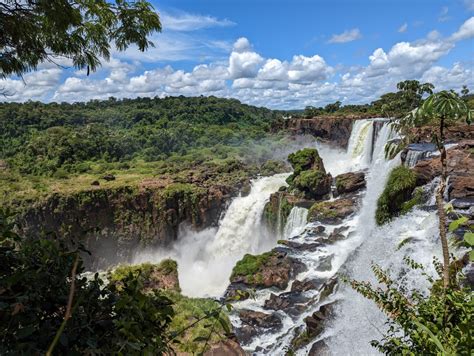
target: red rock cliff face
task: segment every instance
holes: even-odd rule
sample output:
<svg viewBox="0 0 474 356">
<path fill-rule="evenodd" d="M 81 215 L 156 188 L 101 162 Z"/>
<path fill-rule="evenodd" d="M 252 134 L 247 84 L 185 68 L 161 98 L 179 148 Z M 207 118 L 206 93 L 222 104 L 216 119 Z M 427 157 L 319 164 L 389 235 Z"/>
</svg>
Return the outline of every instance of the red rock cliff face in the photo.
<svg viewBox="0 0 474 356">
<path fill-rule="evenodd" d="M 349 116 L 351 117 L 333 117 L 329 116 L 327 117 L 301 118 L 291 118 L 285 120 L 285 127 L 291 134 L 298 135 L 311 135 L 319 138 L 331 144 L 345 148 L 347 147 L 351 132 L 354 120 L 361 119 L 364 117 Z"/>
</svg>

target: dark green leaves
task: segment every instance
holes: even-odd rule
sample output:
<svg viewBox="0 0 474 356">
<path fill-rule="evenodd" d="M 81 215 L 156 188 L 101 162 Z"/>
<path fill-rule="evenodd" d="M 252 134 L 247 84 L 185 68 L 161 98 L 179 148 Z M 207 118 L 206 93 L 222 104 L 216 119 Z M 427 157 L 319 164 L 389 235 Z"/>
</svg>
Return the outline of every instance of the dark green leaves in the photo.
<svg viewBox="0 0 474 356">
<path fill-rule="evenodd" d="M 40 63 L 46 61 L 54 61 L 58 57 L 70 58 L 75 68 L 95 71 L 100 66 L 101 58 L 109 60 L 111 47 L 115 46 L 118 50 L 122 51 L 135 44 L 141 52 L 154 44 L 147 38 L 155 31 L 161 31 L 161 24 L 158 15 L 149 2 L 144 0 L 134 1 L 117 0 L 113 3 L 103 0 L 39 0 L 20 2 L 4 2 L 0 8 L 0 79 L 13 74 L 20 75 L 31 70 L 35 70 Z"/>
</svg>

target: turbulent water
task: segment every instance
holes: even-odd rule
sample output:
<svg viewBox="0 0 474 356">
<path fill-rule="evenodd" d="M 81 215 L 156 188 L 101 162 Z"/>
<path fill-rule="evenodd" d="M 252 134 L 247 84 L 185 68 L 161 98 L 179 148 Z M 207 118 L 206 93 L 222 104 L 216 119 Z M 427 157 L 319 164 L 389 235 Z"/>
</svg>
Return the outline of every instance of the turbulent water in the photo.
<svg viewBox="0 0 474 356">
<path fill-rule="evenodd" d="M 293 253 L 293 257 L 299 259 L 308 269 L 297 276 L 298 280 L 326 280 L 342 272 L 354 279 L 374 281 L 370 266 L 373 261 L 388 269 L 410 286 L 423 286 L 424 280 L 420 276 L 407 274 L 402 261 L 405 254 L 422 263 L 429 264 L 433 255 L 437 255 L 436 227 L 437 221 L 435 213 L 417 210 L 381 228 L 375 225 L 376 202 L 385 185 L 390 170 L 400 164 L 399 156 L 388 162 L 384 157 L 384 145 L 395 136 L 388 121 L 372 120 L 357 120 L 354 125 L 347 150 L 339 150 L 314 142 L 323 160 L 326 170 L 334 176 L 351 171 L 366 170 L 367 189 L 362 194 L 359 212 L 348 218 L 339 225 L 325 225 L 326 233 L 330 234 L 336 228 L 343 227 L 345 237 L 334 243 L 325 244 L 316 250 Z M 263 209 L 271 194 L 286 182 L 287 173 L 253 180 L 249 196 L 234 198 L 218 227 L 200 232 L 183 231 L 179 240 L 170 251 L 157 253 L 140 253 L 135 262 L 148 261 L 156 262 L 166 257 L 178 260 L 180 283 L 184 294 L 192 296 L 209 296 L 220 297 L 226 289 L 233 266 L 246 253 L 260 253 L 272 249 L 281 238 L 303 243 L 314 240 L 313 230 L 316 224 L 306 224 L 307 209 L 295 207 L 291 212 L 280 236 L 271 236 L 261 224 Z M 356 293 L 349 287 L 343 285 L 329 299 L 337 301 L 334 315 L 330 323 L 316 341 L 324 339 L 333 355 L 369 355 L 378 353 L 370 345 L 371 340 L 379 338 L 384 328 L 385 317 L 374 304 Z M 274 312 L 282 321 L 282 328 L 262 332 L 242 346 L 247 350 L 255 354 L 285 355 L 297 329 L 304 325 L 304 318 L 319 308 L 318 290 L 309 290 L 303 296 L 308 300 L 303 312 L 289 313 L 281 309 Z M 249 299 L 235 304 L 236 309 L 249 309 L 267 312 L 263 306 L 270 293 L 286 293 L 288 291 L 258 290 L 255 299 Z M 241 326 L 241 320 L 235 314 L 230 317 L 236 329 Z M 298 350 L 297 354 L 308 354 L 310 345 Z M 396 250 L 399 243 L 408 238 L 411 242 Z"/>
</svg>

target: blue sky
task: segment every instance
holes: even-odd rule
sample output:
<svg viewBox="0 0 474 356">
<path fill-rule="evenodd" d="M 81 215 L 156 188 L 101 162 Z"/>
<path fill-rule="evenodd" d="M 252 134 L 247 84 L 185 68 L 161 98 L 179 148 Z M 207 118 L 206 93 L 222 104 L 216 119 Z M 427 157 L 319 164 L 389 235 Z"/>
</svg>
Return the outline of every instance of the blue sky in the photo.
<svg viewBox="0 0 474 356">
<path fill-rule="evenodd" d="M 370 102 L 385 92 L 394 90 L 397 82 L 404 79 L 414 79 L 433 82 L 439 89 L 452 88 L 458 89 L 467 84 L 474 92 L 474 0 L 400 0 L 396 1 L 378 0 L 289 1 L 249 0 L 240 1 L 228 0 L 168 0 L 152 2 L 162 18 L 163 32 L 152 36 L 157 46 L 144 54 L 132 48 L 123 53 L 113 52 L 112 60 L 87 78 L 84 72 L 58 68 L 46 63 L 36 72 L 25 75 L 26 86 L 20 81 L 10 77 L 3 86 L 12 94 L 7 100 L 76 101 L 114 97 L 185 95 L 212 95 L 237 98 L 246 103 L 276 108 L 302 108 L 308 105 L 323 105 L 340 99 L 345 104 Z"/>
</svg>

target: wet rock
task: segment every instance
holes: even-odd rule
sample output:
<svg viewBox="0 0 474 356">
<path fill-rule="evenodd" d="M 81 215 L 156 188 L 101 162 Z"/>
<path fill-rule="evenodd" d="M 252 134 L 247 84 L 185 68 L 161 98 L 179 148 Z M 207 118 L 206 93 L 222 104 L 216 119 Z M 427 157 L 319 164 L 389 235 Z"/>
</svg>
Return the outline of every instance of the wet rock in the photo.
<svg viewBox="0 0 474 356">
<path fill-rule="evenodd" d="M 319 291 L 320 293 L 320 299 L 318 300 L 322 301 L 330 295 L 334 293 L 336 290 L 338 283 L 337 277 L 333 277 L 324 283 L 321 287 Z"/>
<path fill-rule="evenodd" d="M 310 316 L 306 317 L 304 320 L 306 324 L 306 329 L 308 333 L 312 336 L 317 336 L 323 331 L 324 327 L 324 323 L 332 313 L 334 309 L 334 302 L 327 304 L 323 305 L 315 312 Z"/>
<path fill-rule="evenodd" d="M 332 233 L 328 236 L 327 240 L 329 243 L 333 243 L 344 239 L 347 237 L 342 233 L 348 229 L 348 227 L 347 226 L 343 226 L 341 227 L 335 228 Z"/>
<path fill-rule="evenodd" d="M 294 281 L 291 287 L 291 291 L 294 292 L 303 292 L 317 289 L 321 287 L 324 281 L 325 280 L 319 279 L 306 279 L 302 281 L 296 280 Z"/>
<path fill-rule="evenodd" d="M 114 175 L 112 174 L 107 174 L 101 177 L 101 178 L 107 181 L 114 181 L 116 179 Z"/>
<path fill-rule="evenodd" d="M 355 192 L 363 188 L 365 188 L 366 184 L 365 177 L 365 172 L 349 172 L 336 176 L 335 181 L 337 192 L 339 194 L 343 194 L 348 193 Z"/>
<path fill-rule="evenodd" d="M 289 282 L 289 280 L 305 269 L 304 264 L 298 260 L 289 256 L 285 253 L 275 249 L 271 251 L 260 255 L 254 255 L 246 254 L 242 260 L 238 261 L 234 268 L 230 278 L 231 284 L 243 284 L 252 287 L 263 288 L 276 287 L 280 289 L 285 289 Z"/>
<path fill-rule="evenodd" d="M 317 221 L 328 224 L 337 224 L 341 223 L 343 219 L 354 213 L 356 211 L 357 207 L 356 203 L 351 199 L 339 199 L 332 201 L 327 201 L 316 203 L 311 207 L 308 213 L 308 222 L 315 222 Z"/>
<path fill-rule="evenodd" d="M 325 341 L 326 340 L 319 340 L 313 344 L 308 354 L 308 356 L 330 356 L 331 354 L 329 347 Z"/>
<path fill-rule="evenodd" d="M 283 310 L 288 308 L 291 304 L 290 300 L 287 298 L 282 297 L 273 293 L 271 293 L 270 298 L 264 302 L 264 308 L 268 309 L 279 310 Z"/>
<path fill-rule="evenodd" d="M 302 251 L 310 251 L 312 252 L 317 250 L 321 245 L 322 244 L 318 242 L 310 243 L 299 243 L 294 241 L 284 240 L 279 240 L 278 243 L 287 247 L 292 250 L 301 252 Z"/>
<path fill-rule="evenodd" d="M 239 310 L 239 316 L 243 324 L 249 325 L 255 327 L 267 329 L 273 329 L 282 327 L 282 322 L 278 316 L 274 314 L 269 314 L 257 311 L 249 310 Z"/>
</svg>

